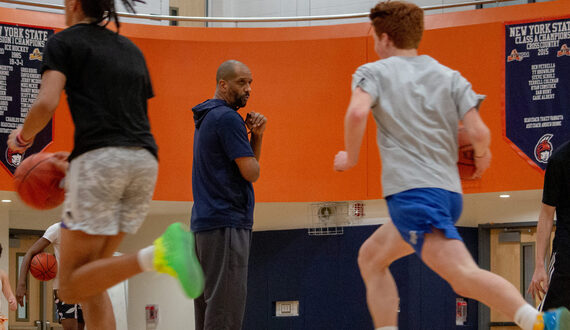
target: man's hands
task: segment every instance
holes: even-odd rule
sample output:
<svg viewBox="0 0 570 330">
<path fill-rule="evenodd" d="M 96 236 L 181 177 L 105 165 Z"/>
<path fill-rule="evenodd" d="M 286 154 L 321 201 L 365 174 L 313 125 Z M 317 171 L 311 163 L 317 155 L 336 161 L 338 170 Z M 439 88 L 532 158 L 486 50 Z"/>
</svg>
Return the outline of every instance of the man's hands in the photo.
<svg viewBox="0 0 570 330">
<path fill-rule="evenodd" d="M 257 135 L 258 136 L 263 134 L 265 130 L 267 120 L 265 116 L 259 113 L 253 112 L 249 112 L 246 116 L 245 122 L 247 127 L 252 133 L 253 135 Z"/>
<path fill-rule="evenodd" d="M 527 291 L 530 295 L 531 293 L 534 299 L 542 300 L 548 289 L 548 279 L 546 271 L 544 267 L 536 267 L 530 284 Z"/>
</svg>

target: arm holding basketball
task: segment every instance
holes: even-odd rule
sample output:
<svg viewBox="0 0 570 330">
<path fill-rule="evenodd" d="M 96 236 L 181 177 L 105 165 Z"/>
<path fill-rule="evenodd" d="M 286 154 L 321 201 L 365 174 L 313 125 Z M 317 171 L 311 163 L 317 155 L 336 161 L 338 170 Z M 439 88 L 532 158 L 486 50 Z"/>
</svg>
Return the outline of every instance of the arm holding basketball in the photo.
<svg viewBox="0 0 570 330">
<path fill-rule="evenodd" d="M 490 166 L 491 158 L 491 153 L 489 148 L 490 144 L 490 132 L 488 128 L 481 118 L 476 108 L 472 108 L 463 116 L 463 123 L 470 141 L 474 149 L 474 157 L 476 169 L 473 178 L 480 178 L 484 171 Z"/>
<path fill-rule="evenodd" d="M 43 237 L 35 242 L 28 250 L 25 255 L 22 262 L 16 290 L 16 298 L 18 303 L 22 306 L 24 306 L 23 298 L 27 295 L 27 276 L 29 271 L 31 259 L 37 254 L 41 252 L 51 244 L 49 240 Z"/>
<path fill-rule="evenodd" d="M 61 94 L 64 88 L 66 82 L 66 78 L 64 74 L 58 71 L 52 70 L 48 70 L 43 73 L 40 88 L 37 97 L 29 111 L 23 126 L 12 131 L 8 139 L 8 147 L 15 151 L 25 151 L 31 144 L 35 137 L 48 123 L 52 117 L 59 102 Z M 23 147 L 17 140 L 18 135 L 23 142 L 29 143 L 29 145 Z"/>
<path fill-rule="evenodd" d="M 372 96 L 359 87 L 357 87 L 353 92 L 351 98 L 345 117 L 344 125 L 345 139 L 345 151 L 339 151 L 335 157 L 334 164 L 334 169 L 337 171 L 344 171 L 353 167 L 357 164 L 362 141 L 366 128 L 367 119 L 372 105 Z"/>
<path fill-rule="evenodd" d="M 544 263 L 550 241 L 556 207 L 542 203 L 541 210 L 539 214 L 537 229 L 536 245 L 535 266 L 534 273 L 530 284 L 528 288 L 528 293 L 532 294 L 533 299 L 541 299 L 545 295 L 549 285 L 545 265 Z"/>
<path fill-rule="evenodd" d="M 8 275 L 2 270 L 0 270 L 0 276 L 2 283 L 2 291 L 9 304 L 9 309 L 14 312 L 17 308 L 17 304 L 9 282 Z"/>
</svg>

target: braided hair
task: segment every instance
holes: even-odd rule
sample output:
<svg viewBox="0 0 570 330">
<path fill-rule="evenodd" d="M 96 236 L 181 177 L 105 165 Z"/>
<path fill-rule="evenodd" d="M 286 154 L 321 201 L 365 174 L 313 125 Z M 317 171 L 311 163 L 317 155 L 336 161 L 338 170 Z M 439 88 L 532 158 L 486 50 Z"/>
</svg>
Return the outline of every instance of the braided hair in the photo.
<svg viewBox="0 0 570 330">
<path fill-rule="evenodd" d="M 96 18 L 95 23 L 100 23 L 106 21 L 105 25 L 107 25 L 111 20 L 115 21 L 118 30 L 120 25 L 118 17 L 115 6 L 115 0 L 80 0 L 83 11 L 87 17 Z M 138 2 L 141 3 L 146 3 L 142 0 L 121 0 L 126 9 L 131 13 L 135 13 L 134 5 Z"/>
</svg>

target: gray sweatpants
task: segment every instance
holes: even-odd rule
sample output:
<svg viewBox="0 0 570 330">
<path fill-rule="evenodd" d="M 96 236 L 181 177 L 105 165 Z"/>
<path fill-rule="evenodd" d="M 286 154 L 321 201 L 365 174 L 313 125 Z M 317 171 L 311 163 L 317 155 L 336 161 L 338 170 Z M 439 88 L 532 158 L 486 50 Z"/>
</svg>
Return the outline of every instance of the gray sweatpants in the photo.
<svg viewBox="0 0 570 330">
<path fill-rule="evenodd" d="M 241 330 L 245 309 L 247 290 L 247 273 L 252 233 L 249 229 L 221 228 L 208 231 L 195 233 L 197 255 L 205 275 L 205 286 L 203 294 L 194 301 L 195 311 L 195 330 Z"/>
</svg>

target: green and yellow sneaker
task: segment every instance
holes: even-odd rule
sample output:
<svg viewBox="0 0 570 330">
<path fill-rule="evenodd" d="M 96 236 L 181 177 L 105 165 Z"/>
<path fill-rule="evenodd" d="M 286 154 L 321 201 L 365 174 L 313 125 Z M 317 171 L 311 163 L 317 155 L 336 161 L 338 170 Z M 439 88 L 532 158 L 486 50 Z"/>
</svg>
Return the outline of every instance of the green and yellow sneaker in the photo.
<svg viewBox="0 0 570 330">
<path fill-rule="evenodd" d="M 198 297 L 202 294 L 204 287 L 204 275 L 195 253 L 194 237 L 193 233 L 183 229 L 182 224 L 177 222 L 170 225 L 162 235 L 154 241 L 154 267 L 158 272 L 168 274 L 178 279 L 187 296 L 194 299 Z"/>
</svg>

